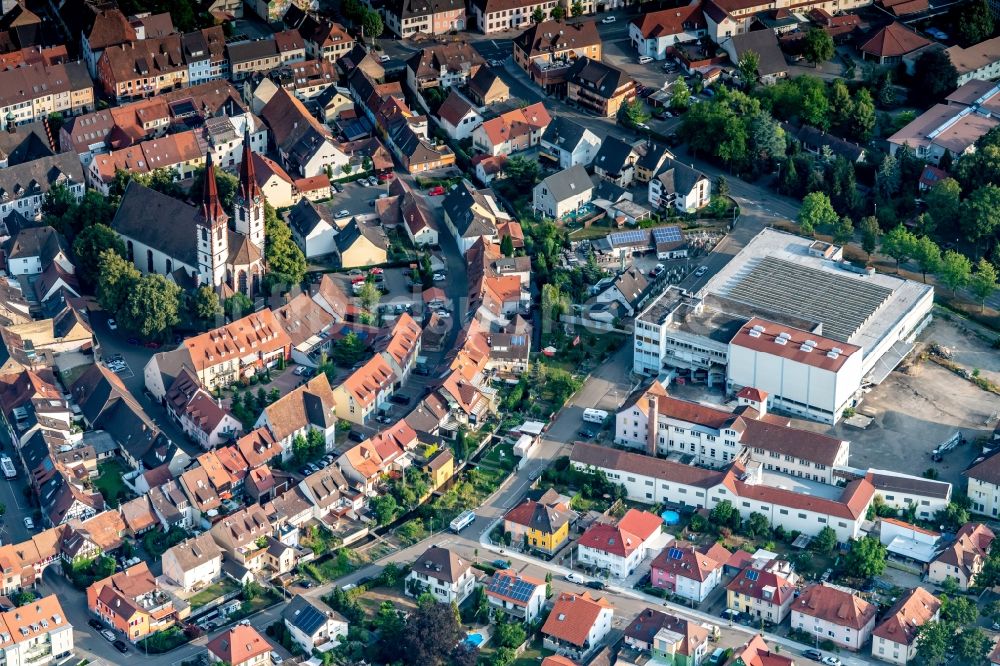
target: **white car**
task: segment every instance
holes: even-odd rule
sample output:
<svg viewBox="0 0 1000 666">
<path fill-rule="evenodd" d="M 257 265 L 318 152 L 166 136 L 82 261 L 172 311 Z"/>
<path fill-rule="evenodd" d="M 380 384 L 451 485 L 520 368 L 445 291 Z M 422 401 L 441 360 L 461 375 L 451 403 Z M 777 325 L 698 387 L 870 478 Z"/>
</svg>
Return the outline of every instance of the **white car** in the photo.
<svg viewBox="0 0 1000 666">
<path fill-rule="evenodd" d="M 838 657 L 832 656 L 827 656 L 821 661 L 828 666 L 842 666 L 842 662 Z"/>
<path fill-rule="evenodd" d="M 695 275 L 696 277 L 700 277 L 704 275 L 707 271 L 709 269 L 705 266 L 701 266 L 695 271 Z"/>
<path fill-rule="evenodd" d="M 442 273 L 436 273 L 434 274 L 433 275 L 433 281 L 443 281 L 447 279 L 446 275 Z"/>
<path fill-rule="evenodd" d="M 638 58 L 638 62 L 640 65 L 644 65 L 653 62 L 653 58 L 649 56 L 641 56 Z"/>
<path fill-rule="evenodd" d="M 383 54 L 379 56 L 379 61 L 383 63 L 390 61 L 392 59 L 387 54 Z"/>
<path fill-rule="evenodd" d="M 115 634 L 111 630 L 105 629 L 100 632 L 103 637 L 108 641 L 113 643 L 116 639 Z"/>
<path fill-rule="evenodd" d="M 115 319 L 111 318 L 109 318 L 107 324 L 108 322 L 108 328 L 113 331 L 117 330 L 117 324 Z"/>
<path fill-rule="evenodd" d="M 616 17 L 614 16 L 607 16 L 602 19 L 602 23 L 605 24 L 615 23 L 616 21 Z"/>
<path fill-rule="evenodd" d="M 571 573 L 566 574 L 565 579 L 570 582 L 575 583 L 582 584 L 586 582 L 586 579 L 581 575 L 574 572 L 569 572 Z"/>
<path fill-rule="evenodd" d="M 35 526 L 31 517 L 24 517 L 23 519 L 23 523 L 26 529 L 33 530 Z"/>
<path fill-rule="evenodd" d="M 344 218 L 350 216 L 350 212 L 346 209 L 341 209 L 336 213 L 335 217 L 338 219 Z"/>
</svg>

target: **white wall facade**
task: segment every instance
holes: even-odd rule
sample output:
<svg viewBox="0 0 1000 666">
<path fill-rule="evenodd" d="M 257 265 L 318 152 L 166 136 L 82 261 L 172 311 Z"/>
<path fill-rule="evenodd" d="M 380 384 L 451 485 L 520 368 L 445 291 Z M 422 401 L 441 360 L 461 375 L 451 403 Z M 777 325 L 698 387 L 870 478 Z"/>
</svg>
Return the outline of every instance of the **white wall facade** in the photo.
<svg viewBox="0 0 1000 666">
<path fill-rule="evenodd" d="M 667 55 L 667 49 L 679 43 L 696 41 L 707 33 L 705 29 L 691 30 L 669 35 L 664 35 L 654 38 L 644 39 L 638 25 L 629 23 L 629 37 L 632 44 L 637 50 L 638 55 L 651 57 L 657 60 L 664 60 Z"/>
<path fill-rule="evenodd" d="M 423 591 L 429 592 L 437 601 L 448 604 L 453 602 L 460 604 L 470 595 L 474 588 L 475 578 L 471 571 L 467 570 L 456 582 L 450 583 L 439 580 L 417 571 L 413 571 L 407 576 L 405 588 L 409 596 L 411 581 L 414 581 L 420 585 Z"/>
<path fill-rule="evenodd" d="M 869 640 L 875 625 L 877 614 L 873 614 L 867 623 L 859 630 L 806 614 L 793 607 L 790 621 L 791 627 L 805 632 L 822 640 L 829 640 L 842 647 L 856 651 Z"/>
</svg>

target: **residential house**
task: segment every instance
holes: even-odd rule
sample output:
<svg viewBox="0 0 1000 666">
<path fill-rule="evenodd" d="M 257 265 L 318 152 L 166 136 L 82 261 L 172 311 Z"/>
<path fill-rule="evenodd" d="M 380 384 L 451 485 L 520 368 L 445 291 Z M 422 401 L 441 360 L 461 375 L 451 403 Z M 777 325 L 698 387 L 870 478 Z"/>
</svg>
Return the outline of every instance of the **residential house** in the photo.
<svg viewBox="0 0 1000 666">
<path fill-rule="evenodd" d="M 254 173 L 258 187 L 266 200 L 274 208 L 285 208 L 294 204 L 296 200 L 293 180 L 282 167 L 272 160 L 255 152 L 251 154 L 254 162 Z"/>
<path fill-rule="evenodd" d="M 429 35 L 440 35 L 455 31 L 463 32 L 466 28 L 466 8 L 463 0 L 393 0 L 385 5 L 385 26 L 399 37 L 406 39 L 418 34 Z"/>
<path fill-rule="evenodd" d="M 648 512 L 630 509 L 616 525 L 598 522 L 591 526 L 581 537 L 577 543 L 577 561 L 581 564 L 600 571 L 606 571 L 612 576 L 623 579 L 632 574 L 643 560 L 652 555 L 654 549 L 662 546 L 661 529 L 663 521 L 660 517 Z"/>
<path fill-rule="evenodd" d="M 380 432 L 348 450 L 337 459 L 336 464 L 355 489 L 367 495 L 374 493 L 377 484 L 389 473 L 402 471 L 412 463 L 410 452 L 418 443 L 416 432 L 404 421 L 399 421 L 395 425 Z"/>
<path fill-rule="evenodd" d="M 578 660 L 583 660 L 598 648 L 611 629 L 613 617 L 613 604 L 606 599 L 591 597 L 588 591 L 577 594 L 564 592 L 559 594 L 541 630 L 545 647 Z"/>
<path fill-rule="evenodd" d="M 900 597 L 897 601 L 887 612 L 872 632 L 872 656 L 877 659 L 900 665 L 905 665 L 916 658 L 918 632 L 925 623 L 939 621 L 941 601 L 922 587 L 917 587 Z"/>
<path fill-rule="evenodd" d="M 507 155 L 536 146 L 551 121 L 551 118 L 541 101 L 526 107 L 515 109 L 485 121 L 473 130 L 473 148 L 494 156 L 502 154 Z"/>
<path fill-rule="evenodd" d="M 499 243 L 498 224 L 510 219 L 496 200 L 494 192 L 488 188 L 476 189 L 468 180 L 464 180 L 453 187 L 446 194 L 442 203 L 445 225 L 455 239 L 460 251 L 465 255 L 475 242 L 482 238 L 494 243 Z"/>
<path fill-rule="evenodd" d="M 654 663 L 662 662 L 688 666 L 697 666 L 703 662 L 709 650 L 709 629 L 704 625 L 650 608 L 646 608 L 637 615 L 624 631 L 623 638 L 626 645 L 632 648 L 651 655 Z"/>
<path fill-rule="evenodd" d="M 241 623 L 218 635 L 207 643 L 206 648 L 211 663 L 220 663 L 229 666 L 268 666 L 272 664 L 271 656 L 272 648 L 271 644 L 250 625 Z"/>
<path fill-rule="evenodd" d="M 217 513 L 222 504 L 221 494 L 210 477 L 206 468 L 199 465 L 188 469 L 182 473 L 179 478 L 180 484 L 190 501 L 197 517 L 201 517 L 201 525 L 208 525 L 211 511 Z"/>
<path fill-rule="evenodd" d="M 69 258 L 69 248 L 65 238 L 50 226 L 22 228 L 3 245 L 7 260 L 7 271 L 10 276 L 40 275 L 51 267 L 54 262 L 62 271 L 71 274 L 76 270 Z"/>
<path fill-rule="evenodd" d="M 721 583 L 724 567 L 732 554 L 718 543 L 700 547 L 687 543 L 676 542 L 662 551 L 651 561 L 650 582 L 652 586 L 666 590 L 671 594 L 700 604 Z"/>
<path fill-rule="evenodd" d="M 431 143 L 426 137 L 426 124 L 422 119 L 418 122 L 416 127 L 409 121 L 401 117 L 398 121 L 390 123 L 386 138 L 388 143 L 406 171 L 411 174 L 448 167 L 455 164 L 456 157 L 453 151 L 444 143 Z M 403 115 L 409 114 L 408 109 Z M 412 120 L 412 114 L 408 117 Z"/>
<path fill-rule="evenodd" d="M 362 426 L 373 413 L 378 405 L 384 404 L 392 394 L 398 379 L 386 359 L 381 355 L 375 355 L 361 367 L 356 370 L 340 385 L 334 391 L 334 402 L 336 406 L 336 416 Z"/>
<path fill-rule="evenodd" d="M 439 489 L 454 475 L 454 456 L 448 448 L 439 451 L 430 458 L 424 466 L 430 480 L 430 486 L 432 491 Z"/>
<path fill-rule="evenodd" d="M 639 149 L 641 153 L 640 157 L 636 164 L 635 171 L 635 177 L 638 182 L 644 184 L 648 184 L 653 177 L 665 164 L 669 160 L 673 159 L 673 154 L 663 145 L 647 141 L 644 145 L 640 145 Z"/>
<path fill-rule="evenodd" d="M 334 323 L 333 318 L 314 300 L 304 293 L 300 293 L 275 312 L 280 323 L 292 341 L 292 358 L 296 363 L 314 368 L 319 366 L 324 352 L 330 349 L 331 343 L 330 337 Z"/>
<path fill-rule="evenodd" d="M 48 118 L 52 113 L 60 113 L 66 116 L 74 116 L 95 110 L 94 85 L 83 61 L 63 64 L 47 65 L 43 63 L 35 63 L 0 71 L 0 118 L 4 118 L 7 126 L 13 118 L 13 124 L 20 125 Z"/>
<path fill-rule="evenodd" d="M 863 599 L 853 591 L 824 583 L 816 583 L 807 587 L 793 603 L 791 610 L 791 627 L 822 640 L 828 640 L 841 647 L 856 651 L 868 642 L 876 623 L 877 607 Z"/>
<path fill-rule="evenodd" d="M 211 536 L 228 557 L 244 568 L 254 572 L 259 572 L 264 568 L 267 539 L 272 533 L 272 526 L 263 508 L 258 505 L 251 505 L 240 511 L 226 516 L 214 524 L 210 530 Z"/>
<path fill-rule="evenodd" d="M 676 159 L 667 159 L 655 176 L 648 181 L 648 202 L 657 209 L 674 208 L 682 213 L 693 213 L 708 205 L 711 199 L 711 181 L 702 173 Z"/>
<path fill-rule="evenodd" d="M 472 136 L 475 129 L 483 123 L 483 118 L 473 105 L 453 88 L 438 110 L 438 123 L 443 131 L 451 138 L 457 141 L 461 141 Z"/>
<path fill-rule="evenodd" d="M 493 156 L 482 154 L 477 154 L 471 159 L 475 169 L 476 179 L 478 182 L 486 186 L 490 185 L 494 179 L 505 176 L 504 170 L 507 158 L 503 155 L 497 156 Z"/>
<path fill-rule="evenodd" d="M 276 441 L 268 428 L 256 428 L 249 433 L 238 439 L 235 445 L 241 455 L 246 461 L 247 468 L 251 470 L 264 466 L 281 455 L 281 447 Z"/>
<path fill-rule="evenodd" d="M 972 80 L 992 81 L 1000 77 L 1000 38 L 995 37 L 970 46 L 966 48 L 956 45 L 947 48 L 945 52 L 958 73 L 957 85 L 960 86 Z"/>
<path fill-rule="evenodd" d="M 30 664 L 34 666 L 42 666 L 63 661 L 71 657 L 74 647 L 73 627 L 68 621 L 58 598 L 54 593 L 0 613 L 0 626 L 3 634 L 0 643 L 0 653 L 5 664 Z"/>
<path fill-rule="evenodd" d="M 190 606 L 161 587 L 144 562 L 135 565 L 91 584 L 87 589 L 87 602 L 89 611 L 133 642 L 137 642 L 149 635 L 155 634 L 177 625 L 190 615 Z"/>
<path fill-rule="evenodd" d="M 202 388 L 193 373 L 186 368 L 182 368 L 180 373 L 166 393 L 165 400 L 168 414 L 177 422 L 188 437 L 207 450 L 213 449 L 228 441 L 236 438 L 242 431 L 242 425 L 231 413 L 220 405 L 212 395 Z"/>
<path fill-rule="evenodd" d="M 576 516 L 555 490 L 550 488 L 536 500 L 527 499 L 509 511 L 504 517 L 504 532 L 510 532 L 514 541 L 522 541 L 532 548 L 551 554 L 557 552 L 569 539 L 569 526 Z"/>
<path fill-rule="evenodd" d="M 303 12 L 297 8 L 291 9 L 284 16 L 284 23 L 292 30 L 296 30 L 303 39 L 306 57 L 333 63 L 352 50 L 356 42 L 343 26 L 328 20 L 316 14 Z"/>
<path fill-rule="evenodd" d="M 267 427 L 282 450 L 283 459 L 287 460 L 292 454 L 293 441 L 296 436 L 309 437 L 314 430 L 322 438 L 324 451 L 330 451 L 334 443 L 336 422 L 335 407 L 335 397 L 325 373 L 320 373 L 303 385 L 296 388 L 265 408 L 254 427 Z"/>
<path fill-rule="evenodd" d="M 412 564 L 410 572 L 406 578 L 404 588 L 407 595 L 416 597 L 425 592 L 429 593 L 438 601 L 446 604 L 453 603 L 460 604 L 472 593 L 475 582 L 470 563 L 448 549 L 432 545 Z"/>
<path fill-rule="evenodd" d="M 977 513 L 988 516 L 997 516 L 1000 511 L 1000 455 L 987 455 L 981 459 L 977 458 L 973 463 L 963 474 L 967 478 L 968 488 L 968 495 L 972 502 L 972 510 Z"/>
<path fill-rule="evenodd" d="M 520 574 L 510 569 L 503 569 L 495 572 L 485 588 L 487 600 L 492 613 L 496 614 L 501 613 L 511 620 L 532 625 L 540 616 L 546 602 L 546 584 L 543 580 Z"/>
<path fill-rule="evenodd" d="M 280 163 L 290 174 L 294 173 L 296 177 L 312 177 L 327 173 L 335 179 L 348 175 L 344 167 L 349 167 L 351 160 L 334 141 L 330 130 L 309 113 L 302 102 L 284 88 L 279 88 L 263 108 L 260 115 L 270 128 Z"/>
<path fill-rule="evenodd" d="M 552 11 L 557 5 L 557 0 L 473 0 L 470 4 L 471 13 L 470 20 L 481 33 L 488 34 L 516 29 L 530 24 L 536 10 L 541 11 L 543 19 L 550 19 Z"/>
<path fill-rule="evenodd" d="M 581 57 L 574 62 L 567 74 L 566 98 L 568 102 L 603 117 L 616 117 L 622 106 L 631 102 L 636 98 L 636 82 L 621 70 L 589 57 Z"/>
<path fill-rule="evenodd" d="M 188 67 L 185 61 L 181 37 L 175 34 L 160 38 L 141 40 L 106 48 L 97 62 L 95 79 L 101 86 L 105 95 L 119 102 L 133 99 L 150 97 L 184 87 L 188 84 Z"/>
<path fill-rule="evenodd" d="M 894 21 L 876 32 L 872 37 L 859 47 L 864 60 L 872 60 L 881 65 L 899 64 L 905 57 L 930 47 L 933 43 L 902 23 Z"/>
<path fill-rule="evenodd" d="M 72 413 L 69 403 L 63 398 L 53 372 L 47 369 L 35 371 L 23 370 L 19 372 L 0 375 L 0 412 L 7 428 L 7 433 L 15 448 L 20 448 L 36 432 L 51 434 L 54 438 L 72 442 Z"/>
<path fill-rule="evenodd" d="M 967 523 L 957 532 L 955 541 L 941 552 L 931 563 L 928 571 L 927 580 L 932 583 L 940 585 L 948 578 L 954 579 L 960 589 L 966 590 L 974 585 L 976 576 L 982 571 L 989 553 L 990 547 L 995 537 L 993 531 L 984 524 Z"/>
<path fill-rule="evenodd" d="M 546 177 L 534 187 L 532 207 L 535 212 L 556 220 L 560 220 L 573 215 L 579 215 L 581 207 L 586 207 L 593 198 L 594 185 L 584 166 L 576 165 Z"/>
<path fill-rule="evenodd" d="M 341 614 L 335 611 L 318 598 L 310 598 L 297 594 L 283 609 L 281 615 L 285 626 L 295 642 L 303 647 L 309 654 L 318 649 L 325 652 L 331 647 L 335 647 L 348 633 L 348 622 Z"/>
<path fill-rule="evenodd" d="M 757 77 L 759 81 L 766 85 L 772 84 L 780 78 L 788 76 L 788 66 L 784 56 L 779 46 L 777 36 L 773 30 L 759 30 L 734 35 L 722 41 L 720 45 L 729 56 L 732 63 L 739 63 L 746 53 L 752 52 L 758 55 Z"/>
<path fill-rule="evenodd" d="M 634 146 L 614 136 L 609 136 L 604 139 L 592 163 L 595 175 L 623 188 L 627 188 L 632 185 L 635 174 L 635 166 L 641 156 Z"/>
<path fill-rule="evenodd" d="M 508 100 L 510 96 L 509 88 L 493 69 L 486 67 L 481 67 L 467 84 L 466 91 L 473 102 L 483 107 L 504 102 Z"/>
<path fill-rule="evenodd" d="M 339 231 L 340 227 L 331 210 L 326 206 L 318 205 L 304 197 L 289 210 L 282 215 L 292 231 L 294 241 L 302 250 L 307 259 L 334 254 L 337 248 L 335 237 Z M 345 218 L 338 222 L 347 222 Z"/>
<path fill-rule="evenodd" d="M 575 166 L 588 166 L 594 159 L 601 145 L 601 140 L 596 134 L 586 127 L 564 117 L 555 117 L 547 127 L 540 140 L 540 156 L 556 162 L 560 168 L 565 169 Z"/>
<path fill-rule="evenodd" d="M 334 255 L 339 262 L 341 269 L 348 269 L 380 265 L 388 261 L 389 241 L 384 229 L 380 225 L 353 217 L 334 238 L 334 243 L 336 247 Z"/>
<path fill-rule="evenodd" d="M 696 42 L 706 35 L 707 27 L 702 2 L 696 0 L 685 6 L 646 13 L 629 22 L 629 37 L 639 56 L 651 57 L 656 60 L 663 60 L 672 52 L 675 44 Z"/>
<path fill-rule="evenodd" d="M 377 201 L 375 207 L 384 228 L 402 227 L 415 246 L 438 245 L 439 234 L 436 216 L 424 196 L 415 191 L 401 179 L 395 179 L 389 187 L 389 197 Z"/>
<path fill-rule="evenodd" d="M 276 33 L 267 38 L 250 41 L 241 41 L 228 44 L 227 51 L 230 64 L 230 78 L 234 81 L 240 81 L 257 72 L 267 72 L 289 62 L 300 62 L 306 60 L 306 48 L 304 40 L 297 30 L 292 29 Z"/>
<path fill-rule="evenodd" d="M 773 560 L 762 564 L 755 562 L 738 573 L 727 586 L 727 608 L 750 615 L 756 621 L 768 621 L 778 625 L 786 618 L 791 610 L 796 591 L 795 581 L 796 577 L 787 562 Z"/>
<path fill-rule="evenodd" d="M 319 520 L 324 520 L 331 512 L 340 517 L 359 507 L 361 503 L 348 494 L 348 482 L 341 470 L 335 466 L 329 466 L 305 477 L 299 487 L 305 497 L 313 504 L 313 517 Z"/>
<path fill-rule="evenodd" d="M 543 21 L 530 26 L 514 40 L 514 61 L 531 79 L 548 93 L 565 96 L 567 73 L 575 59 L 586 57 L 599 62 L 602 58 L 602 41 L 597 29 L 597 22 L 591 19 L 570 22 L 559 20 Z"/>
<path fill-rule="evenodd" d="M 207 531 L 169 548 L 163 554 L 161 560 L 163 574 L 175 585 L 185 593 L 192 592 L 212 584 L 221 577 L 222 551 Z"/>
<path fill-rule="evenodd" d="M 406 81 L 411 90 L 418 94 L 429 88 L 439 87 L 445 89 L 455 86 L 463 86 L 471 80 L 485 63 L 482 57 L 468 42 L 457 41 L 429 45 L 415 52 L 407 61 Z"/>
<path fill-rule="evenodd" d="M 63 153 L 41 158 L 0 169 L 0 221 L 5 221 L 11 213 L 16 212 L 21 216 L 29 220 L 35 220 L 39 217 L 44 200 L 48 192 L 57 185 L 67 188 L 77 202 L 83 197 L 85 186 L 84 172 L 77 156 L 69 153 Z M 0 72 L 1 83 L 5 72 Z M 23 233 L 31 230 L 25 229 Z"/>
<path fill-rule="evenodd" d="M 733 663 L 741 663 L 747 666 L 796 666 L 796 662 L 793 657 L 782 655 L 777 651 L 771 651 L 760 634 L 755 634 L 746 644 L 736 650 Z"/>
</svg>

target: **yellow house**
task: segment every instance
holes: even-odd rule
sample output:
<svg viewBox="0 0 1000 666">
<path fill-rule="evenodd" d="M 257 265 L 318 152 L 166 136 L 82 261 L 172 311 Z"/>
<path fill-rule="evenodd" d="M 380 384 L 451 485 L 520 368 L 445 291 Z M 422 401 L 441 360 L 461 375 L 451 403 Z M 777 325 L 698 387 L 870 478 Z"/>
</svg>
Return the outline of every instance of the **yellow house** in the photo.
<svg viewBox="0 0 1000 666">
<path fill-rule="evenodd" d="M 377 224 L 372 224 L 354 219 L 347 224 L 334 239 L 336 247 L 336 253 L 339 257 L 342 268 L 347 269 L 358 267 L 372 266 L 386 263 L 389 244 L 385 231 Z"/>
<path fill-rule="evenodd" d="M 568 541 L 570 523 L 576 514 L 568 508 L 554 489 L 549 489 L 537 500 L 527 499 L 507 513 L 504 518 L 504 530 L 511 533 L 513 543 L 523 542 L 531 548 L 553 554 Z"/>
<path fill-rule="evenodd" d="M 426 463 L 425 468 L 430 477 L 431 490 L 437 490 L 454 475 L 454 458 L 450 450 L 445 449 L 438 452 Z"/>
</svg>

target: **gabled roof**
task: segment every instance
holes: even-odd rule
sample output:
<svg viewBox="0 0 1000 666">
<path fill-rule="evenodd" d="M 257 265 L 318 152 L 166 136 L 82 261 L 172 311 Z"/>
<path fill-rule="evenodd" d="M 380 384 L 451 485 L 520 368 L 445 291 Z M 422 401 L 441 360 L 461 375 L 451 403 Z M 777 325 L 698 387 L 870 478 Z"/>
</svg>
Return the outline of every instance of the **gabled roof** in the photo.
<svg viewBox="0 0 1000 666">
<path fill-rule="evenodd" d="M 514 39 L 514 45 L 531 58 L 543 54 L 557 55 L 569 50 L 584 49 L 603 43 L 598 32 L 596 20 L 586 20 L 570 22 L 559 20 L 542 21 L 531 26 Z"/>
<path fill-rule="evenodd" d="M 644 39 L 653 39 L 664 38 L 688 32 L 703 30 L 707 27 L 701 2 L 696 0 L 687 6 L 646 13 L 639 17 L 632 20 L 631 24 L 636 26 Z"/>
<path fill-rule="evenodd" d="M 593 598 L 585 591 L 579 594 L 560 593 L 548 617 L 541 630 L 544 635 L 550 636 L 582 648 L 586 642 L 590 631 L 603 611 L 613 609 L 613 605 L 604 598 Z"/>
<path fill-rule="evenodd" d="M 734 35 L 731 39 L 738 58 L 742 58 L 745 53 L 752 51 L 759 56 L 757 71 L 760 77 L 775 75 L 788 70 L 787 64 L 779 46 L 776 34 L 773 30 L 766 29 Z"/>
<path fill-rule="evenodd" d="M 223 662 L 235 666 L 249 661 L 261 655 L 270 653 L 272 646 L 253 627 L 248 625 L 238 624 L 229 630 L 217 636 L 206 644 L 206 649 Z"/>
<path fill-rule="evenodd" d="M 861 51 L 880 58 L 893 57 L 898 57 L 911 53 L 932 43 L 909 28 L 898 22 L 893 22 L 879 31 L 860 47 Z"/>
<path fill-rule="evenodd" d="M 325 373 L 321 372 L 303 385 L 293 390 L 265 408 L 264 412 L 267 416 L 269 425 L 277 440 L 283 440 L 298 430 L 312 426 L 325 430 L 332 426 L 335 420 L 334 412 L 335 408 L 333 392 Z"/>
<path fill-rule="evenodd" d="M 493 146 L 497 146 L 517 138 L 544 130 L 552 120 L 541 101 L 531 105 L 504 113 L 483 123 L 482 129 Z"/>
<path fill-rule="evenodd" d="M 877 607 L 852 593 L 824 583 L 817 583 L 806 588 L 792 605 L 791 610 L 840 626 L 848 627 L 858 632 L 875 619 Z"/>
<path fill-rule="evenodd" d="M 916 640 L 919 628 L 936 617 L 942 602 L 922 587 L 916 587 L 907 594 L 901 597 L 883 617 L 882 621 L 876 626 L 873 632 L 873 636 L 881 638 L 887 641 L 909 646 Z"/>
<path fill-rule="evenodd" d="M 541 182 L 549 191 L 556 202 L 563 201 L 593 190 L 593 183 L 584 166 L 579 164 L 550 175 Z"/>
<path fill-rule="evenodd" d="M 642 546 L 646 541 L 659 531 L 660 526 L 663 522 L 661 518 L 647 512 L 630 509 L 617 525 L 613 525 L 602 523 L 595 523 L 582 535 L 578 542 L 578 546 L 589 548 L 621 557 L 627 557 Z"/>
<path fill-rule="evenodd" d="M 729 551 L 719 544 L 713 544 L 709 547 L 697 548 L 692 544 L 688 543 L 676 542 L 669 548 L 663 550 L 654 558 L 651 564 L 652 568 L 668 572 L 677 576 L 700 582 L 704 582 L 715 571 L 725 565 L 731 555 Z"/>
<path fill-rule="evenodd" d="M 596 94 L 605 99 L 613 99 L 619 91 L 634 82 L 626 73 L 619 69 L 588 57 L 582 57 L 577 59 L 568 72 L 568 80 L 587 89 L 588 93 Z"/>
<path fill-rule="evenodd" d="M 473 106 L 459 94 L 455 88 L 451 88 L 447 97 L 438 110 L 438 117 L 442 120 L 446 121 L 453 126 L 458 126 L 462 119 L 466 117 L 471 111 L 474 115 L 476 112 Z"/>
</svg>

